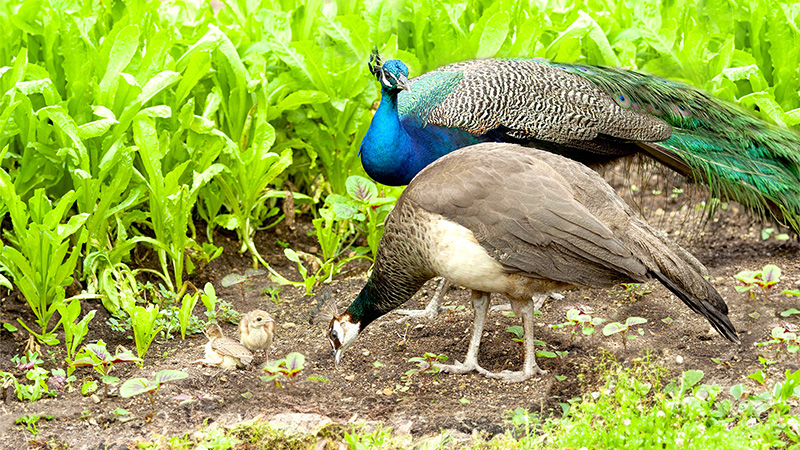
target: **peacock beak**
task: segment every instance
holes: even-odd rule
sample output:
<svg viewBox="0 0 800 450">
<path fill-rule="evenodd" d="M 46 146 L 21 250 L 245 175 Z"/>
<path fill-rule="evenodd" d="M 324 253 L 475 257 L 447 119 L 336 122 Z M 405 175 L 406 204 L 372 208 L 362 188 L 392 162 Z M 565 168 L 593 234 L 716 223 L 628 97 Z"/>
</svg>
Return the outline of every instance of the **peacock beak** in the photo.
<svg viewBox="0 0 800 450">
<path fill-rule="evenodd" d="M 410 82 L 408 78 L 403 75 L 401 73 L 397 79 L 397 87 L 406 91 L 411 92 Z"/>
</svg>

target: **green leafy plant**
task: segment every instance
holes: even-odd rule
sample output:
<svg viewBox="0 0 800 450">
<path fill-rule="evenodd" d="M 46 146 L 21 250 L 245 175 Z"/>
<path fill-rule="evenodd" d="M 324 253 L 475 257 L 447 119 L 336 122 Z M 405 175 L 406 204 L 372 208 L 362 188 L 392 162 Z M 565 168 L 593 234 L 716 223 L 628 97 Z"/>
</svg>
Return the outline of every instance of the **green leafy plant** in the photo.
<svg viewBox="0 0 800 450">
<path fill-rule="evenodd" d="M 787 325 L 775 325 L 770 332 L 770 340 L 755 343 L 755 347 L 774 346 L 776 350 L 774 357 L 777 358 L 781 350 L 785 349 L 788 354 L 796 354 L 800 349 L 800 340 L 798 340 L 798 333 Z"/>
<path fill-rule="evenodd" d="M 37 423 L 42 419 L 51 420 L 55 417 L 52 415 L 42 416 L 35 414 L 27 414 L 16 419 L 15 424 L 19 425 L 23 425 L 28 432 L 30 432 L 34 441 L 37 440 L 40 433 L 38 429 Z"/>
<path fill-rule="evenodd" d="M 142 360 L 123 347 L 118 346 L 114 355 L 109 352 L 104 341 L 98 339 L 98 342 L 93 344 L 86 344 L 76 356 L 76 358 L 70 365 L 67 373 L 72 374 L 77 367 L 91 367 L 101 376 L 100 380 L 104 383 L 104 392 L 108 397 L 108 386 L 117 383 L 119 379 L 110 375 L 111 372 L 116 364 L 130 362 L 140 364 Z"/>
<path fill-rule="evenodd" d="M 417 366 L 406 371 L 403 375 L 408 385 L 411 381 L 413 377 L 420 377 L 422 381 L 419 387 L 420 391 L 424 390 L 428 383 L 434 380 L 438 380 L 438 375 L 442 369 L 436 364 L 446 362 L 449 358 L 443 354 L 436 354 L 427 352 L 421 357 L 412 357 L 407 361 Z"/>
<path fill-rule="evenodd" d="M 567 351 L 552 351 L 546 350 L 547 346 L 546 342 L 538 339 L 534 339 L 534 346 L 544 348 L 536 351 L 536 356 L 540 358 L 557 358 L 564 359 L 568 353 Z M 515 337 L 511 340 L 517 343 L 521 348 L 524 344 L 524 327 L 516 325 L 507 327 L 505 331 L 512 333 Z M 520 359 L 524 359 L 524 354 L 520 352 Z"/>
<path fill-rule="evenodd" d="M 603 329 L 603 336 L 609 336 L 615 334 L 619 334 L 624 348 L 625 350 L 627 340 L 636 338 L 636 335 L 627 335 L 626 333 L 634 326 L 647 323 L 647 319 L 639 317 L 628 317 L 624 323 L 612 322 L 605 325 Z M 645 331 L 639 327 L 638 332 L 642 336 Z"/>
<path fill-rule="evenodd" d="M 269 375 L 261 376 L 262 381 L 271 382 L 276 389 L 282 387 L 280 379 L 284 377 L 290 381 L 290 386 L 294 386 L 296 378 L 304 370 L 305 356 L 296 352 L 292 352 L 282 359 L 270 362 L 262 369 Z"/>
<path fill-rule="evenodd" d="M 619 283 L 622 290 L 618 291 L 612 291 L 611 294 L 617 294 L 624 293 L 628 295 L 631 302 L 634 302 L 642 298 L 643 296 L 652 292 L 648 287 L 646 283 Z"/>
<path fill-rule="evenodd" d="M 348 197 L 332 194 L 327 197 L 325 202 L 327 206 L 331 208 L 336 218 L 343 221 L 350 221 L 361 235 L 365 236 L 372 256 L 374 257 L 377 251 L 378 244 L 383 233 L 383 225 L 386 217 L 392 209 L 397 198 L 390 196 L 380 196 L 376 184 L 372 181 L 363 177 L 354 175 L 347 178 L 346 185 Z M 326 260 L 334 255 L 326 255 L 323 251 L 323 256 Z"/>
<path fill-rule="evenodd" d="M 71 386 L 72 382 L 76 381 L 76 377 L 73 375 L 68 375 L 63 369 L 59 368 L 51 370 L 50 377 L 47 382 L 48 386 L 55 388 L 58 392 L 64 391 L 67 387 Z"/>
<path fill-rule="evenodd" d="M 762 240 L 768 240 L 772 236 L 774 236 L 774 239 L 780 241 L 786 241 L 790 239 L 789 235 L 785 233 L 781 233 L 775 234 L 775 229 L 771 227 L 767 227 L 761 231 L 761 236 Z"/>
<path fill-rule="evenodd" d="M 81 306 L 80 302 L 76 297 L 68 301 L 57 304 L 56 307 L 61 316 L 60 324 L 62 325 L 65 335 L 65 344 L 67 352 L 67 356 L 66 360 L 68 364 L 73 360 L 78 349 L 88 332 L 89 324 L 95 315 L 96 311 L 92 310 L 85 314 L 81 320 L 76 323 L 81 311 Z"/>
<path fill-rule="evenodd" d="M 20 356 L 15 354 L 12 358 L 12 361 L 15 365 L 16 369 L 24 372 L 30 370 L 44 362 L 40 357 L 38 352 L 27 351 L 25 355 Z"/>
<path fill-rule="evenodd" d="M 72 215 L 66 224 L 61 223 L 75 200 L 76 192 L 69 191 L 53 206 L 42 189 L 37 190 L 28 202 L 27 208 L 15 191 L 12 180 L 5 170 L 0 169 L 0 196 L 11 217 L 13 235 L 6 232 L 5 237 L 11 245 L 0 245 L 0 263 L 10 273 L 15 285 L 19 288 L 35 316 L 40 332 L 35 332 L 18 318 L 18 322 L 41 343 L 55 346 L 58 342 L 52 329 L 48 329 L 51 317 L 65 298 L 65 287 L 72 283 L 72 278 L 80 252 L 80 248 L 87 235 L 85 230 L 80 231 L 89 214 Z M 77 244 L 71 245 L 69 238 L 77 233 Z M 6 153 L 0 151 L 0 158 Z M 71 248 L 71 255 L 66 256 Z"/>
<path fill-rule="evenodd" d="M 231 303 L 217 298 L 215 290 L 211 283 L 206 283 L 200 296 L 200 298 L 206 308 L 205 314 L 210 322 L 220 322 L 227 321 L 233 323 L 238 323 L 238 319 L 242 314 L 234 309 Z"/>
<path fill-rule="evenodd" d="M 8 381 L 14 385 L 17 396 L 20 401 L 26 401 L 33 402 L 39 400 L 45 395 L 53 397 L 57 395 L 57 390 L 48 386 L 47 382 L 50 377 L 50 372 L 38 365 L 42 360 L 36 360 L 23 365 L 24 368 L 25 378 L 31 382 L 28 384 L 19 383 L 13 376 Z"/>
<path fill-rule="evenodd" d="M 765 299 L 769 299 L 770 291 L 772 287 L 780 281 L 781 269 L 774 265 L 766 265 L 761 271 L 748 271 L 750 270 L 741 271 L 733 277 L 743 284 L 735 286 L 736 292 L 748 292 L 750 299 L 755 299 L 755 294 L 753 290 L 756 286 L 760 287 L 764 295 Z"/>
<path fill-rule="evenodd" d="M 137 305 L 129 311 L 132 329 L 134 333 L 134 339 L 138 356 L 142 360 L 153 341 L 164 326 L 157 324 L 159 317 L 159 306 L 150 304 L 147 308 Z"/>
<path fill-rule="evenodd" d="M 188 374 L 184 372 L 175 370 L 163 370 L 156 373 L 153 380 L 145 378 L 134 378 L 126 380 L 120 387 L 119 393 L 121 397 L 128 398 L 145 393 L 147 394 L 153 408 L 155 405 L 155 396 L 159 389 L 165 384 L 187 378 Z"/>
<path fill-rule="evenodd" d="M 190 322 L 190 318 L 193 318 L 193 311 L 200 296 L 200 295 L 197 291 L 193 294 L 184 294 L 181 300 L 181 306 L 178 315 L 180 323 L 181 338 L 185 339 L 187 328 Z"/>
</svg>

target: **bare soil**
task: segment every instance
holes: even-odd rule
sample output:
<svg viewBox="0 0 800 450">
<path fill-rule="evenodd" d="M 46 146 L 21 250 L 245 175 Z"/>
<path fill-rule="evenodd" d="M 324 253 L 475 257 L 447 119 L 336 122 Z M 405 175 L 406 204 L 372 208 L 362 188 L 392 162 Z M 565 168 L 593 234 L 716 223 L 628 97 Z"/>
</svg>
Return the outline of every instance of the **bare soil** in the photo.
<svg viewBox="0 0 800 450">
<path fill-rule="evenodd" d="M 390 313 L 372 324 L 346 354 L 339 369 L 335 369 L 324 329 L 309 322 L 322 303 L 332 296 L 343 308 L 356 296 L 366 279 L 367 263 L 354 263 L 328 285 L 316 288 L 314 296 L 305 296 L 302 288 L 282 287 L 279 305 L 272 302 L 261 292 L 272 285 L 265 276 L 249 279 L 243 295 L 237 286 L 225 288 L 219 282 L 226 274 L 250 268 L 252 259 L 238 254 L 234 235 L 218 232 L 215 243 L 226 247 L 223 255 L 190 278 L 197 287 L 211 280 L 220 298 L 230 300 L 239 312 L 259 308 L 269 311 L 279 324 L 271 354 L 273 358 L 300 351 L 306 358 L 305 369 L 295 386 L 276 389 L 260 379 L 261 370 L 222 371 L 189 363 L 201 357 L 206 340 L 202 335 L 153 343 L 142 369 L 132 364 L 119 365 L 112 374 L 120 378 L 149 377 L 161 369 L 185 370 L 190 377 L 160 390 L 153 410 L 146 397 L 82 397 L 79 391 L 81 381 L 98 376 L 89 369 L 77 369 L 73 389 L 33 403 L 20 403 L 14 395 L 0 402 L 0 449 L 45 448 L 131 448 L 138 442 L 156 442 L 160 437 L 191 433 L 204 423 L 230 424 L 257 417 L 268 419 L 282 413 L 315 413 L 340 424 L 378 421 L 421 437 L 447 429 L 472 434 L 474 429 L 491 436 L 508 428 L 507 411 L 520 407 L 558 415 L 560 403 L 596 389 L 601 380 L 595 368 L 607 354 L 626 365 L 643 356 L 668 369 L 673 376 L 691 368 L 705 371 L 705 382 L 729 386 L 745 381 L 745 376 L 761 368 L 760 354 L 779 361 L 766 369 L 773 377 L 800 367 L 800 358 L 753 345 L 767 340 L 772 326 L 782 323 L 798 324 L 797 316 L 785 319 L 778 314 L 799 304 L 798 298 L 779 294 L 782 289 L 800 289 L 800 244 L 795 237 L 789 241 L 761 240 L 762 224 L 753 224 L 738 205 L 731 204 L 703 226 L 691 211 L 702 199 L 683 193 L 673 199 L 640 187 L 633 196 L 630 188 L 617 189 L 633 203 L 638 203 L 652 224 L 683 244 L 709 268 L 711 280 L 729 304 L 731 319 L 740 334 L 742 345 L 734 345 L 717 335 L 703 318 L 693 313 L 656 281 L 647 285 L 653 291 L 634 301 L 627 295 L 598 289 L 566 292 L 564 299 L 545 303 L 535 336 L 547 343 L 548 350 L 569 352 L 563 360 L 538 358 L 539 365 L 550 373 L 513 386 L 477 375 L 440 375 L 436 381 L 415 377 L 409 383 L 403 374 L 415 366 L 407 360 L 431 352 L 462 360 L 467 349 L 473 316 L 467 290 L 455 287 L 446 292 L 445 303 L 455 308 L 442 312 L 435 321 L 412 320 L 409 326 L 397 322 L 398 315 Z M 645 317 L 644 335 L 622 346 L 618 337 L 597 335 L 570 340 L 570 331 L 548 327 L 565 321 L 565 310 L 578 305 L 592 310 L 595 316 L 621 321 L 630 316 Z M 482 341 L 480 364 L 491 371 L 520 368 L 521 348 L 505 329 L 520 322 L 502 311 L 490 314 Z M 293 249 L 313 253 L 317 251 L 309 222 L 299 222 L 292 231 L 283 225 L 257 236 L 258 249 L 279 272 L 292 279 L 300 279 L 295 267 L 285 260 L 277 240 L 288 242 Z M 735 291 L 734 275 L 740 271 L 759 269 L 769 263 L 783 268 L 783 277 L 768 300 L 760 293 L 755 301 Z M 111 349 L 117 345 L 134 348 L 129 337 L 112 332 L 105 323 L 108 315 L 98 302 L 85 301 L 84 312 L 97 309 L 88 340 L 103 339 Z M 0 330 L 0 369 L 24 378 L 11 362 L 12 355 L 22 354 L 27 333 Z M 26 302 L 13 293 L 0 300 L 0 321 L 16 323 L 16 316 L 31 320 Z M 54 415 L 52 420 L 38 422 L 41 435 L 36 441 L 14 421 L 25 414 Z M 424 307 L 436 287 L 430 282 L 405 307 Z M 46 356 L 45 368 L 53 369 L 64 361 L 64 349 L 55 346 L 53 357 Z M 123 423 L 111 411 L 125 407 L 134 418 Z M 184 393 L 198 400 L 182 405 L 171 398 Z M 222 324 L 226 335 L 237 337 L 236 325 Z M 323 377 L 327 382 L 305 380 L 309 376 Z M 505 301 L 494 297 L 493 305 Z M 202 304 L 195 311 L 202 317 Z"/>
</svg>

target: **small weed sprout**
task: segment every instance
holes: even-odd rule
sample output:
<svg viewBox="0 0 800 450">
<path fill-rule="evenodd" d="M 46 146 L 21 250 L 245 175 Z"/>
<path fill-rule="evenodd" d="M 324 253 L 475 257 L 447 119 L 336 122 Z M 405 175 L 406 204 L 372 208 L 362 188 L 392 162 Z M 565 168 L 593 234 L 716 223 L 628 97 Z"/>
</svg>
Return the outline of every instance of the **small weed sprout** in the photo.
<svg viewBox="0 0 800 450">
<path fill-rule="evenodd" d="M 800 343 L 797 332 L 790 325 L 784 324 L 774 325 L 771 331 L 769 340 L 762 342 L 755 343 L 756 348 L 757 347 L 775 346 L 776 351 L 775 352 L 774 358 L 777 358 L 782 349 L 786 349 L 786 352 L 790 354 L 796 354 L 800 349 Z"/>
<path fill-rule="evenodd" d="M 774 235 L 775 240 L 782 241 L 786 241 L 790 239 L 789 235 L 785 233 L 781 233 L 775 234 L 775 229 L 771 227 L 761 230 L 761 236 L 762 240 L 767 240 Z"/>
<path fill-rule="evenodd" d="M 648 287 L 646 283 L 620 283 L 619 286 L 623 289 L 616 291 L 611 291 L 610 294 L 622 294 L 624 293 L 628 295 L 631 302 L 635 302 L 641 299 L 643 296 L 652 292 Z"/>
<path fill-rule="evenodd" d="M 571 308 L 567 311 L 566 316 L 567 321 L 559 324 L 551 325 L 552 330 L 565 327 L 570 327 L 570 345 L 575 337 L 579 332 L 585 336 L 592 336 L 595 331 L 595 327 L 605 322 L 606 319 L 591 316 L 591 312 L 588 308 L 581 306 Z"/>
<path fill-rule="evenodd" d="M 761 288 L 765 298 L 768 300 L 771 288 L 780 281 L 781 273 L 781 269 L 774 265 L 766 265 L 761 271 L 753 271 L 745 270 L 740 272 L 733 277 L 743 284 L 735 286 L 736 292 L 747 292 L 751 300 L 756 298 L 753 289 L 757 286 Z"/>
<path fill-rule="evenodd" d="M 292 352 L 283 359 L 272 361 L 272 365 L 268 365 L 262 369 L 269 375 L 262 376 L 261 379 L 266 382 L 272 382 L 274 388 L 282 388 L 281 380 L 284 377 L 289 380 L 291 387 L 294 387 L 295 381 L 298 376 L 304 369 L 305 357 L 301 354 L 296 352 Z"/>
<path fill-rule="evenodd" d="M 624 349 L 627 350 L 626 345 L 626 340 L 636 338 L 636 335 L 628 335 L 626 334 L 633 326 L 641 324 L 647 323 L 647 319 L 639 317 L 629 317 L 624 321 L 626 323 L 612 322 L 604 326 L 603 331 L 604 336 L 608 336 L 614 334 L 619 334 L 621 338 Z M 639 335 L 643 335 L 645 331 L 639 327 L 638 331 Z"/>
<path fill-rule="evenodd" d="M 408 362 L 417 364 L 415 365 L 417 366 L 405 372 L 403 376 L 405 377 L 408 385 L 414 376 L 420 376 L 423 382 L 420 384 L 419 391 L 423 390 L 431 380 L 436 379 L 438 382 L 438 375 L 441 370 L 437 364 L 438 363 L 442 363 L 448 360 L 447 356 L 443 354 L 438 354 L 427 352 L 421 357 L 413 357 L 408 360 Z"/>
<path fill-rule="evenodd" d="M 32 402 L 39 400 L 45 395 L 53 397 L 57 395 L 57 389 L 54 387 L 50 387 L 47 383 L 50 377 L 50 372 L 38 365 L 43 363 L 36 352 L 28 352 L 27 355 L 20 357 L 16 355 L 11 359 L 16 365 L 16 369 L 24 373 L 26 378 L 31 381 L 31 384 L 20 384 L 13 375 L 1 372 L 4 390 L 8 389 L 13 384 L 17 396 L 20 401 L 26 400 Z"/>
<path fill-rule="evenodd" d="M 138 357 L 128 350 L 121 346 L 117 347 L 116 352 L 113 356 L 108 351 L 104 341 L 100 340 L 95 344 L 86 344 L 81 351 L 76 354 L 76 358 L 68 368 L 68 374 L 72 374 L 77 367 L 81 367 L 90 366 L 101 375 L 101 380 L 104 384 L 104 393 L 108 397 L 108 386 L 117 383 L 119 379 L 109 375 L 116 364 L 127 362 L 141 363 L 142 359 Z M 82 390 L 89 394 L 88 389 L 91 389 L 91 384 L 84 383 Z M 91 391 L 96 390 L 96 386 Z"/>
<path fill-rule="evenodd" d="M 30 414 L 23 416 L 16 419 L 15 424 L 19 425 L 23 425 L 27 431 L 31 433 L 34 441 L 36 441 L 40 433 L 37 426 L 37 422 L 41 419 L 49 420 L 53 419 L 53 415 L 44 416 L 40 416 L 35 414 Z"/>
</svg>

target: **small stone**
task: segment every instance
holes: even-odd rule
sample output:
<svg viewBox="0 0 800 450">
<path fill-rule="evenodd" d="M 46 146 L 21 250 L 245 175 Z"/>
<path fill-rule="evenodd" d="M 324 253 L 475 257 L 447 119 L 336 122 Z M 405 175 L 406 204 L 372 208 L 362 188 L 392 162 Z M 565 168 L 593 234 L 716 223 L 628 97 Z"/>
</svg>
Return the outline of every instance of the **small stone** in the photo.
<svg viewBox="0 0 800 450">
<path fill-rule="evenodd" d="M 370 354 L 369 350 L 364 350 L 362 353 L 363 356 L 369 356 Z"/>
<path fill-rule="evenodd" d="M 289 322 L 285 322 L 281 325 L 283 329 L 295 328 L 297 325 L 295 323 Z"/>
<path fill-rule="evenodd" d="M 676 361 L 678 364 L 682 364 L 684 360 L 682 356 L 681 355 L 677 355 L 679 356 L 676 356 Z"/>
<path fill-rule="evenodd" d="M 385 388 L 379 393 L 385 396 L 390 396 L 394 394 L 393 390 L 389 388 Z"/>
<path fill-rule="evenodd" d="M 344 377 L 344 379 L 347 381 L 354 381 L 355 379 L 355 375 L 349 375 Z"/>
<path fill-rule="evenodd" d="M 101 400 L 100 399 L 96 394 L 92 394 L 90 397 L 91 399 L 95 404 L 100 403 Z"/>
<path fill-rule="evenodd" d="M 308 253 L 314 254 L 318 252 L 318 248 L 316 246 L 312 246 L 308 248 Z"/>
<path fill-rule="evenodd" d="M 394 428 L 394 434 L 398 436 L 402 436 L 409 435 L 411 429 L 413 425 L 413 422 L 409 420 L 409 421 L 399 425 Z"/>
</svg>

